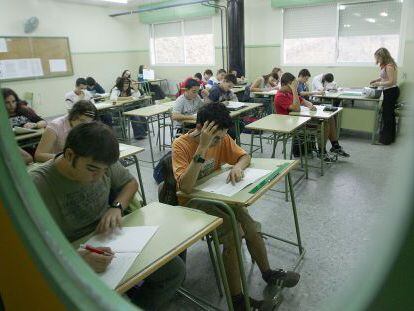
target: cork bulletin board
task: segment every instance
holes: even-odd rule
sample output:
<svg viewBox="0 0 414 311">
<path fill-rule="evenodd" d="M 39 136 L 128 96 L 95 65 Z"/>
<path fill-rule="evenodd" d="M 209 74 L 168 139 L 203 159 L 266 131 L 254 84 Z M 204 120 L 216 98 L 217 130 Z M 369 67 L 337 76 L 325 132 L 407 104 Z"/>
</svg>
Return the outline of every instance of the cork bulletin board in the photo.
<svg viewBox="0 0 414 311">
<path fill-rule="evenodd" d="M 34 79 L 60 77 L 73 75 L 73 68 L 70 50 L 69 41 L 67 37 L 4 37 L 0 36 L 0 81 L 29 80 Z"/>
</svg>

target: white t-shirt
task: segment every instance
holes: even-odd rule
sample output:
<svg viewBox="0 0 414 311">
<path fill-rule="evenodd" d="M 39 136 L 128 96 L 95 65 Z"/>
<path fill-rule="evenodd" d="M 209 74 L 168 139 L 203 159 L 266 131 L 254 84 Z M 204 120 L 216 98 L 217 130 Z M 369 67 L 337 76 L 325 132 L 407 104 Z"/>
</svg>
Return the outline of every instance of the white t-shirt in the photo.
<svg viewBox="0 0 414 311">
<path fill-rule="evenodd" d="M 83 90 L 84 95 L 82 98 L 73 91 L 66 93 L 65 98 L 65 102 L 67 106 L 67 109 L 70 110 L 73 106 L 74 104 L 80 100 L 88 100 L 94 103 L 94 101 L 90 92 L 86 90 Z"/>
<path fill-rule="evenodd" d="M 337 83 L 335 81 L 328 83 L 329 82 L 322 83 L 323 76 L 326 75 L 322 73 L 314 77 L 314 78 L 312 81 L 312 90 L 315 91 L 325 91 L 335 89 L 336 91 L 337 87 Z"/>
</svg>

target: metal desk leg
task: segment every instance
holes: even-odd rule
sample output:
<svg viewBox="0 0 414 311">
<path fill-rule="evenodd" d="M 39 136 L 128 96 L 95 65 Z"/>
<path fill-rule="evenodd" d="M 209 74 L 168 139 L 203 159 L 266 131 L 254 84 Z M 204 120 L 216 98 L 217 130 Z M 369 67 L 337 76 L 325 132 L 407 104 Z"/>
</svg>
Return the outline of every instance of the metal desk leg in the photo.
<svg viewBox="0 0 414 311">
<path fill-rule="evenodd" d="M 295 199 L 294 195 L 294 191 L 290 173 L 288 173 L 287 176 L 290 192 L 292 206 L 292 210 L 294 218 L 296 232 L 297 238 L 297 242 L 298 246 L 299 254 L 302 255 L 304 250 L 302 244 L 301 240 L 299 224 L 297 214 Z"/>
<path fill-rule="evenodd" d="M 285 161 L 287 158 L 286 153 L 287 146 L 286 148 L 287 140 L 287 135 L 285 134 L 283 134 L 283 153 Z M 288 182 L 287 176 L 285 176 L 285 201 L 288 202 L 288 186 L 287 182 Z"/>
<path fill-rule="evenodd" d="M 165 129 L 166 123 L 165 118 L 166 120 L 166 115 L 164 112 L 163 117 L 163 148 L 161 149 L 165 150 Z"/>
<path fill-rule="evenodd" d="M 277 134 L 275 133 L 273 133 L 273 149 L 272 153 L 271 158 L 275 158 L 276 147 L 277 143 Z"/>
<path fill-rule="evenodd" d="M 131 121 L 129 117 L 127 117 L 125 121 L 125 122 L 127 126 L 127 137 L 125 133 L 125 141 L 128 141 L 129 144 L 131 141 L 131 132 L 130 134 Z"/>
<path fill-rule="evenodd" d="M 148 134 L 148 138 L 150 147 L 151 159 L 152 167 L 155 168 L 154 162 L 154 158 L 152 142 L 151 136 L 152 135 Z M 148 132 L 149 134 L 150 132 L 150 128 L 147 116 L 145 119 L 145 121 Z"/>
<path fill-rule="evenodd" d="M 215 229 L 212 233 L 213 237 L 214 246 L 216 254 L 216 257 L 219 268 L 224 289 L 228 308 L 228 310 L 233 310 L 233 306 L 229 287 L 226 274 L 225 272 L 224 265 L 222 257 L 219 246 L 219 241 L 218 237 L 217 232 Z"/>
<path fill-rule="evenodd" d="M 321 124 L 320 129 L 321 127 L 321 148 L 320 153 L 321 159 L 321 176 L 325 175 L 324 174 L 324 164 L 325 146 L 325 133 L 324 126 L 325 121 L 322 121 Z"/>
<path fill-rule="evenodd" d="M 160 120 L 160 116 L 161 115 L 157 114 L 157 118 L 158 130 L 158 137 L 159 147 L 159 151 L 161 151 L 161 143 L 162 145 L 161 139 L 161 135 Z"/>
<path fill-rule="evenodd" d="M 253 130 L 251 130 L 251 136 L 250 151 L 250 156 L 252 156 L 253 151 L 254 135 Z"/>
<path fill-rule="evenodd" d="M 238 116 L 236 119 L 235 117 L 235 127 L 236 141 L 237 145 L 241 146 L 240 135 L 240 120 Z"/>
<path fill-rule="evenodd" d="M 147 205 L 144 188 L 143 184 L 142 177 L 140 170 L 139 163 L 138 159 L 136 155 L 131 156 L 133 157 L 135 162 L 138 178 L 140 186 L 141 195 L 143 202 L 144 207 L 146 205 Z"/>
<path fill-rule="evenodd" d="M 304 128 L 304 135 L 305 149 L 304 147 L 305 153 L 305 178 L 308 179 L 308 147 L 307 136 L 307 132 L 306 125 L 302 128 Z"/>
</svg>

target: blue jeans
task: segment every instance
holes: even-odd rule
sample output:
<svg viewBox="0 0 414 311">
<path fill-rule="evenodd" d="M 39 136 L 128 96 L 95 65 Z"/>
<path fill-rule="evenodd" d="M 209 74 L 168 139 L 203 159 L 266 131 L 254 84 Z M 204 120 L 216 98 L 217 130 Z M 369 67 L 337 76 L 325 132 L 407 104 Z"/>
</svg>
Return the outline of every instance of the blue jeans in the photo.
<svg viewBox="0 0 414 311">
<path fill-rule="evenodd" d="M 133 131 L 133 136 L 136 137 L 141 137 L 146 135 L 146 126 L 145 119 L 144 117 L 134 116 L 130 118 Z M 139 121 L 139 123 L 135 122 L 133 121 Z"/>
</svg>

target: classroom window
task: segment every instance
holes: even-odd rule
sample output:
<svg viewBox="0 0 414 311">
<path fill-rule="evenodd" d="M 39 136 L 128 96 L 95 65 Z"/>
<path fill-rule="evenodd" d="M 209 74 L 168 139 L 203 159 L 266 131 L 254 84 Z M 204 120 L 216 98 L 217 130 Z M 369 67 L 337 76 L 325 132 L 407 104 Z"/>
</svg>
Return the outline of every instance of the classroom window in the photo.
<svg viewBox="0 0 414 311">
<path fill-rule="evenodd" d="M 151 61 L 153 65 L 214 65 L 214 40 L 212 28 L 212 18 L 204 18 L 206 19 L 189 20 L 151 25 L 150 47 L 151 51 Z"/>
<path fill-rule="evenodd" d="M 288 65 L 336 65 L 373 64 L 373 54 L 379 47 L 386 47 L 396 59 L 400 60 L 400 29 L 402 6 L 402 1 L 396 0 L 343 4 L 335 4 L 309 7 L 285 9 L 283 23 L 284 27 L 283 50 L 283 64 Z"/>
</svg>

